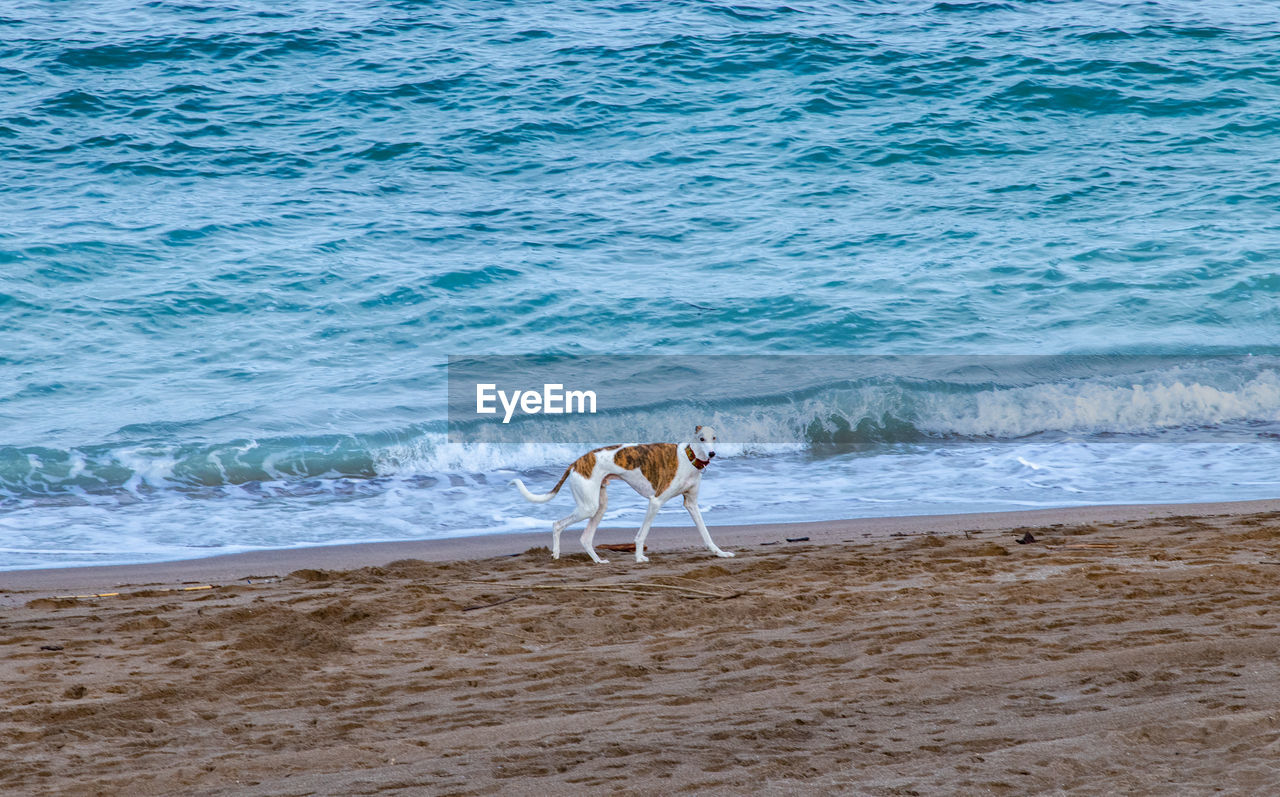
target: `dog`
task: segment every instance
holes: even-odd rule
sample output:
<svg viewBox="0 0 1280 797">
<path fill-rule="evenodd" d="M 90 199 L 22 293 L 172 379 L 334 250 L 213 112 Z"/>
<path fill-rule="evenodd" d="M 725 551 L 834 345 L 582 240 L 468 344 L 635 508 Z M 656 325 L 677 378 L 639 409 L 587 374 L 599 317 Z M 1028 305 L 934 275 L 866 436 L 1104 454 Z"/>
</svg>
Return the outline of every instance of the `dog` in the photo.
<svg viewBox="0 0 1280 797">
<path fill-rule="evenodd" d="M 622 480 L 648 499 L 648 509 L 635 539 L 635 559 L 640 563 L 650 561 L 644 554 L 644 544 L 651 525 L 660 507 L 676 495 L 683 495 L 685 506 L 708 549 L 718 557 L 733 557 L 734 553 L 723 550 L 713 542 L 696 503 L 702 472 L 715 456 L 716 432 L 710 426 L 697 426 L 692 439 L 678 444 L 666 443 L 615 445 L 594 449 L 573 462 L 550 492 L 538 495 L 529 492 L 520 479 L 511 480 L 524 498 L 532 503 L 544 503 L 551 500 L 568 479 L 576 504 L 575 512 L 553 523 L 553 559 L 560 557 L 560 534 L 566 528 L 583 520 L 588 521 L 580 542 L 595 563 L 604 564 L 609 561 L 598 556 L 593 547 L 593 537 L 606 510 L 608 481 L 615 479 Z"/>
</svg>

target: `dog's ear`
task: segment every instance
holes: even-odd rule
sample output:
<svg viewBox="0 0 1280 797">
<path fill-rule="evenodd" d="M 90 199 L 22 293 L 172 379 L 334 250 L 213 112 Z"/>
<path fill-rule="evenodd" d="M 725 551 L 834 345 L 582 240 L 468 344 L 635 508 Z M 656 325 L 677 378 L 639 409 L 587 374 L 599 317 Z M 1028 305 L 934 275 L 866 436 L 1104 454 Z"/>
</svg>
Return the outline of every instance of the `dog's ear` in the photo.
<svg viewBox="0 0 1280 797">
<path fill-rule="evenodd" d="M 695 433 L 700 432 L 700 431 L 703 427 L 701 425 L 697 425 L 696 427 L 695 425 Z"/>
</svg>

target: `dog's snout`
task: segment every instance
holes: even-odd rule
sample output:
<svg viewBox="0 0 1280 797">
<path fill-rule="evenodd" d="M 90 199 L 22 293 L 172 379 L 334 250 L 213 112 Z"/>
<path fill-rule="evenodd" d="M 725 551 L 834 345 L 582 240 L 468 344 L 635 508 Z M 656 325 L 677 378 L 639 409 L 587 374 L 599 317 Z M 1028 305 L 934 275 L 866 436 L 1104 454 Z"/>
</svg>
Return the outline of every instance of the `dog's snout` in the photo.
<svg viewBox="0 0 1280 797">
<path fill-rule="evenodd" d="M 713 459 L 716 455 L 714 451 L 710 452 L 708 452 L 708 457 Z"/>
</svg>

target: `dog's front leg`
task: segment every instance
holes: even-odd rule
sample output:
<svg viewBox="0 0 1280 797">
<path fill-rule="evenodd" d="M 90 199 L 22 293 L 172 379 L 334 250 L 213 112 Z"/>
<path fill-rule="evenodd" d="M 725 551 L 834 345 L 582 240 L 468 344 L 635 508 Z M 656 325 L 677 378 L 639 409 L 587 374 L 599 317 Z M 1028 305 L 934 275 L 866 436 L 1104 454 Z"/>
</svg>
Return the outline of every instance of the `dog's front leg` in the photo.
<svg viewBox="0 0 1280 797">
<path fill-rule="evenodd" d="M 694 522 L 706 546 L 718 557 L 734 557 L 734 553 L 720 549 L 712 539 L 701 515 L 697 502 L 697 492 L 685 493 L 684 500 L 684 505 Z"/>
<path fill-rule="evenodd" d="M 649 505 L 644 519 L 635 539 L 636 559 L 638 563 L 649 562 L 648 557 L 644 555 L 644 549 L 645 541 L 651 525 L 663 503 L 655 497 L 649 499 Z"/>
</svg>

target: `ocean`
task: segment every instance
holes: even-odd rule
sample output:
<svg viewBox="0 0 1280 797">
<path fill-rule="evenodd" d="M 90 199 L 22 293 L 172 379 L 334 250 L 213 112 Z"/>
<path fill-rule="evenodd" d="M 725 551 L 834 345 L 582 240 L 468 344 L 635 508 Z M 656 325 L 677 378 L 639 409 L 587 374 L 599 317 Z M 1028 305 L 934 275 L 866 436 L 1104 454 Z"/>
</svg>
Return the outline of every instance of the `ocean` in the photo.
<svg viewBox="0 0 1280 797">
<path fill-rule="evenodd" d="M 947 375 L 866 386 L 857 373 L 817 372 L 791 395 L 739 393 L 731 404 L 672 407 L 661 419 L 674 433 L 710 415 L 725 447 L 703 482 L 701 504 L 710 524 L 1121 503 L 1275 498 L 1280 491 L 1280 23 L 1269 5 L 1204 2 L 888 2 L 727 4 L 710 2 L 121 2 L 13 2 L 0 13 L 0 569 L 139 562 L 268 548 L 546 529 L 571 503 L 524 504 L 507 480 L 546 490 L 582 446 L 545 436 L 521 444 L 446 439 L 447 358 L 489 355 L 848 355 L 1046 358 L 1036 377 L 975 383 Z M 645 503 L 616 487 L 605 526 L 637 526 Z M 1053 369 L 1054 359 L 1089 355 L 1111 364 L 1096 377 Z M 1136 355 L 1170 356 L 1168 368 L 1129 373 L 1117 365 Z M 675 501 L 657 523 L 688 523 Z M 661 385 L 661 367 L 634 376 Z"/>
</svg>

